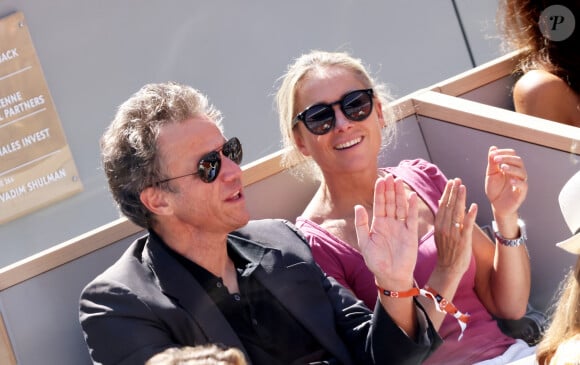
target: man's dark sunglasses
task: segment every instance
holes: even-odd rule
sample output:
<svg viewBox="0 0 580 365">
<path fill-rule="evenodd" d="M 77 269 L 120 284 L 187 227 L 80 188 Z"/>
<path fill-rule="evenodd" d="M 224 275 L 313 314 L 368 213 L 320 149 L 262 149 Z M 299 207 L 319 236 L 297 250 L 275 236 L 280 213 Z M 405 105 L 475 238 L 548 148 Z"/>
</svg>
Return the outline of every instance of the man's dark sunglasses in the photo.
<svg viewBox="0 0 580 365">
<path fill-rule="evenodd" d="M 365 119 L 371 114 L 373 106 L 373 89 L 362 89 L 353 91 L 346 94 L 339 100 L 329 104 L 321 103 L 309 107 L 295 117 L 292 122 L 292 128 L 294 128 L 298 121 L 302 121 L 308 130 L 315 135 L 323 135 L 331 131 L 334 127 L 336 118 L 333 106 L 339 104 L 342 112 L 346 118 L 352 121 L 361 121 Z"/>
<path fill-rule="evenodd" d="M 202 156 L 198 163 L 198 167 L 196 172 L 191 173 L 158 181 L 156 184 L 157 185 L 176 179 L 188 176 L 198 175 L 203 182 L 208 183 L 215 181 L 220 171 L 222 161 L 221 159 L 220 152 L 226 157 L 239 165 L 241 163 L 243 155 L 242 145 L 238 138 L 234 137 L 224 143 L 218 150 L 212 151 Z"/>
</svg>

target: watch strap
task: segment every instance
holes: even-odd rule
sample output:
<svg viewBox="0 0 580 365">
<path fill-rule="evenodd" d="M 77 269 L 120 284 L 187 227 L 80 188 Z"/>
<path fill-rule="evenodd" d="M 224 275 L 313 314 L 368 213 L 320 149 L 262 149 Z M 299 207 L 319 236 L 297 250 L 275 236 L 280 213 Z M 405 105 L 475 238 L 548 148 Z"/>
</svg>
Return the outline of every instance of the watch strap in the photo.
<svg viewBox="0 0 580 365">
<path fill-rule="evenodd" d="M 520 231 L 520 236 L 516 238 L 512 239 L 507 239 L 500 234 L 496 221 L 492 221 L 492 227 L 496 240 L 501 244 L 505 246 L 512 247 L 517 247 L 526 241 L 527 237 L 526 233 L 525 224 L 522 219 L 518 219 L 517 223 Z"/>
</svg>

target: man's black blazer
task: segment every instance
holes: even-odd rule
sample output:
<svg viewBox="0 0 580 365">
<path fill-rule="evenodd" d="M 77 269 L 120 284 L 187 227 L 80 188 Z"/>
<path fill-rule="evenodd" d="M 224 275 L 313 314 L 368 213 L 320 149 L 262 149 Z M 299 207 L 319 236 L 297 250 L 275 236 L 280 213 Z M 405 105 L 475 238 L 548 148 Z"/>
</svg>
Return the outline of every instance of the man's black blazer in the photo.
<svg viewBox="0 0 580 365">
<path fill-rule="evenodd" d="M 167 348 L 216 343 L 245 350 L 243 344 L 212 300 L 196 280 L 177 260 L 164 250 L 154 236 L 147 235 L 133 242 L 119 260 L 85 287 L 80 297 L 80 321 L 91 356 L 95 364 L 143 364 L 151 357 Z M 382 364 L 418 364 L 439 345 L 440 340 L 429 321 L 426 338 L 417 342 L 410 339 L 398 328 L 379 303 L 374 314 L 347 289 L 323 273 L 313 259 L 306 241 L 293 225 L 285 221 L 269 219 L 253 221 L 243 228 L 229 235 L 229 241 L 241 251 L 254 249 L 258 246 L 267 247 L 255 271 L 256 277 L 319 342 L 343 364 L 350 365 L 371 363 Z"/>
</svg>

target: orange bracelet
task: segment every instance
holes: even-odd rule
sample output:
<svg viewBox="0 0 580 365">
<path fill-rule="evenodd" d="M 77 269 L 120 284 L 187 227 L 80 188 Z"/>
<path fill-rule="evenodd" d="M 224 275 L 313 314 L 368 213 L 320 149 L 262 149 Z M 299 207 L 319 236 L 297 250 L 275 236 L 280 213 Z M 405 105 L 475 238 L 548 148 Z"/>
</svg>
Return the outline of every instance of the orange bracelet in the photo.
<svg viewBox="0 0 580 365">
<path fill-rule="evenodd" d="M 412 297 L 420 295 L 420 290 L 416 287 L 414 287 L 409 290 L 403 292 L 387 290 L 377 285 L 377 288 L 381 291 L 383 295 L 390 297 L 397 298 Z"/>
<path fill-rule="evenodd" d="M 461 330 L 458 340 L 461 340 L 468 323 L 470 316 L 469 314 L 465 314 L 459 311 L 452 302 L 449 301 L 439 294 L 438 292 L 426 285 L 424 289 L 421 289 L 414 287 L 406 291 L 394 291 L 385 289 L 376 284 L 377 287 L 382 294 L 389 297 L 396 298 L 423 296 L 432 299 L 437 310 L 437 311 L 451 315 L 456 318 Z"/>
</svg>

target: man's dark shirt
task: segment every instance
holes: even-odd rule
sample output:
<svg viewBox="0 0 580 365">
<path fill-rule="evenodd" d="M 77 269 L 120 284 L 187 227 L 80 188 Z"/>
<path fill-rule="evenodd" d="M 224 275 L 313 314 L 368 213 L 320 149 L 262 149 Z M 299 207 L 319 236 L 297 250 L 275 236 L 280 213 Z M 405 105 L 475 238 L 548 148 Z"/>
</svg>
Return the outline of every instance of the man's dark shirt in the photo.
<svg viewBox="0 0 580 365">
<path fill-rule="evenodd" d="M 164 248 L 180 262 L 196 279 L 212 299 L 240 338 L 253 364 L 283 365 L 290 364 L 338 364 L 319 343 L 280 303 L 257 279 L 252 275 L 263 252 L 264 248 L 260 248 L 260 252 L 255 252 L 253 257 L 245 256 L 228 242 L 228 254 L 236 268 L 240 293 L 229 293 L 221 278 L 217 277 L 202 267 L 180 255 L 164 244 Z"/>
</svg>

